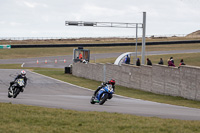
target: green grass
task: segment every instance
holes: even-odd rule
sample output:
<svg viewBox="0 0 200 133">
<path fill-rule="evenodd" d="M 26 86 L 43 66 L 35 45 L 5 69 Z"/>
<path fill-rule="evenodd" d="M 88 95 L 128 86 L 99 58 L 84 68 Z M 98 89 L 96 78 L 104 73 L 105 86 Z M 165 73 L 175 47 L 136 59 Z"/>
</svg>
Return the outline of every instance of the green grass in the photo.
<svg viewBox="0 0 200 133">
<path fill-rule="evenodd" d="M 47 108 L 30 106 L 22 105 L 16 105 L 9 103 L 0 103 L 0 132 L 5 133 L 66 133 L 92 133 L 96 132 L 98 133 L 102 132 L 109 133 L 200 133 L 200 121 L 192 121 L 169 119 L 164 119 L 152 117 L 145 117 L 137 116 L 126 114 L 113 113 L 101 112 L 86 112 L 67 110 L 61 109 Z"/>
<path fill-rule="evenodd" d="M 10 48 L 12 49 L 0 49 L 0 59 L 10 59 L 25 58 L 40 57 L 53 56 L 57 56 L 68 55 L 73 54 L 73 48 L 18 48 L 14 49 Z"/>
</svg>

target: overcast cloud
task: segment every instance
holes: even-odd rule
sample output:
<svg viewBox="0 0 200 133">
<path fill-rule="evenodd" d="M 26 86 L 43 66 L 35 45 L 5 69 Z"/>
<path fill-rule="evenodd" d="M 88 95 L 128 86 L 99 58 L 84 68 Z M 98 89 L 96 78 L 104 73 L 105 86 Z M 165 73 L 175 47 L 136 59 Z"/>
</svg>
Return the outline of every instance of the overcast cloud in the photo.
<svg viewBox="0 0 200 133">
<path fill-rule="evenodd" d="M 200 30 L 200 0 L 0 0 L 0 37 L 88 37 L 99 36 L 103 37 L 108 36 L 135 36 L 135 29 L 110 28 L 78 27 L 73 27 L 65 26 L 65 21 L 68 20 L 86 21 L 109 22 L 121 22 L 138 23 L 142 23 L 142 12 L 147 12 L 147 28 L 146 35 L 160 35 L 183 34 L 188 34 L 197 30 Z M 138 33 L 141 34 L 141 28 Z"/>
</svg>

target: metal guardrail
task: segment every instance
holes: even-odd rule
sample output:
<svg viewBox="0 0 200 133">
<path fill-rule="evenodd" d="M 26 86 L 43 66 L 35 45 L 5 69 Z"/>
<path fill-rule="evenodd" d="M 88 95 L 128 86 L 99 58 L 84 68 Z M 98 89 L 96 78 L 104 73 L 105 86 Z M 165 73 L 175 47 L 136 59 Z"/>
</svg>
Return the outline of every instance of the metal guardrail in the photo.
<svg viewBox="0 0 200 133">
<path fill-rule="evenodd" d="M 52 47 L 76 47 L 80 46 L 87 47 L 94 47 L 109 46 L 135 46 L 135 43 L 104 43 L 100 44 L 43 44 L 31 45 L 27 44 L 21 45 L 11 45 L 12 48 L 37 48 Z M 190 40 L 188 41 L 171 41 L 155 42 L 146 42 L 146 45 L 159 45 L 174 44 L 180 44 L 195 43 L 200 43 L 200 40 Z M 142 43 L 137 43 L 137 45 L 142 45 Z"/>
</svg>

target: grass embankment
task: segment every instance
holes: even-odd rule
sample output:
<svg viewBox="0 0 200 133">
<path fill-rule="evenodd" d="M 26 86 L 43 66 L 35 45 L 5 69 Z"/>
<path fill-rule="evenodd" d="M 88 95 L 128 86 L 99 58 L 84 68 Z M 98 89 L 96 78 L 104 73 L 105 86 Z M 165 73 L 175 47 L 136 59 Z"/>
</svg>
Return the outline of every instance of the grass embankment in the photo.
<svg viewBox="0 0 200 133">
<path fill-rule="evenodd" d="M 0 103 L 0 132 L 5 133 L 50 133 L 92 133 L 96 132 L 98 133 L 102 132 L 109 133 L 166 133 L 200 133 L 200 121 L 191 121 L 168 119 L 164 119 L 152 117 L 143 117 L 125 114 L 112 113 L 102 112 L 84 112 L 68 110 L 38 107 L 21 105 L 15 105 L 8 103 Z"/>
</svg>

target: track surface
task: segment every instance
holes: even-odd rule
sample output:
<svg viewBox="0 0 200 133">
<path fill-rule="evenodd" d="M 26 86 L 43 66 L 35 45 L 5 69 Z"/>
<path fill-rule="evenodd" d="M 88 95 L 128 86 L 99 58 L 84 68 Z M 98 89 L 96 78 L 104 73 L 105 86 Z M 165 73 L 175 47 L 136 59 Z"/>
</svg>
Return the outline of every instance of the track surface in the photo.
<svg viewBox="0 0 200 133">
<path fill-rule="evenodd" d="M 0 64 L 21 64 L 25 63 L 24 66 L 25 67 L 37 67 L 54 68 L 63 68 L 72 64 L 72 56 L 70 55 L 65 55 L 67 56 L 63 56 L 45 57 L 32 58 L 16 59 L 0 59 Z M 184 53 L 200 53 L 200 49 L 192 50 L 183 50 L 165 51 L 154 51 L 146 52 L 146 55 L 156 55 L 167 54 Z M 108 58 L 116 58 L 123 53 L 105 53 L 103 54 L 91 54 L 91 60 L 97 59 Z M 138 52 L 138 55 L 140 55 L 140 52 Z M 45 63 L 45 60 L 47 60 L 47 63 Z M 57 63 L 55 63 L 55 60 L 57 60 Z M 64 63 L 64 60 L 66 60 L 66 63 Z M 38 59 L 38 63 L 37 65 L 37 61 Z"/>
<path fill-rule="evenodd" d="M 12 70 L 4 69 L 0 69 L 0 102 L 19 104 L 34 105 L 39 106 L 68 109 L 83 111 L 99 111 L 114 112 L 131 114 L 143 116 L 152 116 L 164 118 L 180 119 L 185 120 L 200 120 L 200 109 L 189 108 L 185 107 L 164 104 L 136 99 L 117 96 L 115 95 L 112 99 L 107 101 L 104 105 L 100 105 L 96 104 L 94 105 L 90 104 L 90 99 L 93 91 L 66 83 L 58 80 L 47 77 L 28 71 L 27 70 L 28 83 L 26 88 L 24 92 L 19 94 L 16 99 L 10 98 L 7 97 L 7 89 L 9 85 L 9 81 L 10 83 L 21 70 L 11 69 Z"/>
</svg>

